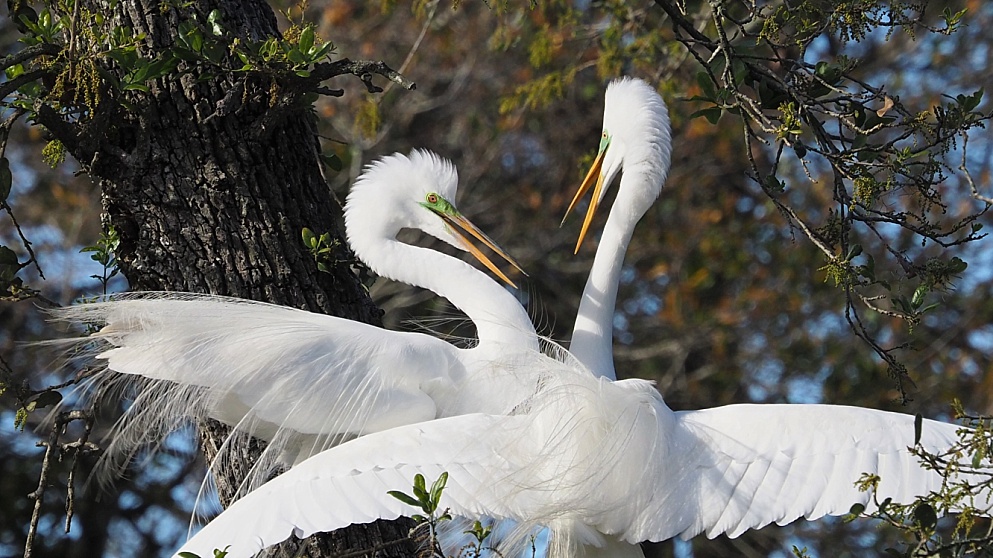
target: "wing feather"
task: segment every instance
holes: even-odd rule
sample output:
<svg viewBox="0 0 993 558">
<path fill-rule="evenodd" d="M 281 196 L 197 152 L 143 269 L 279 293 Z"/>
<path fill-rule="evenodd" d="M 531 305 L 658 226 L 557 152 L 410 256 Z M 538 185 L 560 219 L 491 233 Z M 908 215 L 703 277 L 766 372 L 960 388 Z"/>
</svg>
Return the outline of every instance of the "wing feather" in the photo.
<svg viewBox="0 0 993 558">
<path fill-rule="evenodd" d="M 421 334 L 388 331 L 362 323 L 286 307 L 231 298 L 185 293 L 143 293 L 117 296 L 106 302 L 76 305 L 54 311 L 57 319 L 103 327 L 78 343 L 104 342 L 88 353 L 106 361 L 109 372 L 98 373 L 95 384 L 138 393 L 130 396 L 136 400 L 118 426 L 110 459 L 125 461 L 140 443 L 155 442 L 165 432 L 191 418 L 216 418 L 244 433 L 271 441 L 269 462 L 280 461 L 289 464 L 340 441 L 342 435 L 364 434 L 435 418 L 439 404 L 466 375 L 457 348 L 443 341 Z M 257 478 L 265 477 L 266 471 L 256 471 Z"/>
<path fill-rule="evenodd" d="M 207 556 L 230 545 L 228 557 L 251 556 L 263 548 L 283 541 L 292 534 L 302 537 L 376 519 L 393 519 L 414 510 L 386 494 L 386 490 L 406 490 L 416 472 L 431 480 L 447 470 L 452 480 L 443 494 L 442 505 L 458 515 L 473 516 L 483 512 L 494 517 L 506 517 L 508 512 L 504 502 L 513 499 L 499 492 L 499 486 L 481 486 L 515 470 L 501 453 L 513 446 L 514 430 L 524 419 L 517 417 L 481 415 L 464 415 L 396 428 L 365 436 L 333 448 L 309 459 L 240 499 L 186 543 L 181 550 Z"/>
<path fill-rule="evenodd" d="M 854 487 L 862 473 L 879 474 L 883 479 L 878 488 L 878 499 L 893 498 L 893 502 L 910 503 L 914 497 L 938 489 L 942 481 L 939 474 L 923 469 L 907 447 L 913 445 L 914 416 L 852 407 L 821 405 L 735 405 L 720 408 L 677 413 L 669 459 L 673 463 L 659 469 L 661 488 L 625 536 L 626 540 L 663 540 L 679 535 L 687 539 L 703 531 L 711 538 L 723 533 L 733 537 L 773 522 L 783 525 L 801 517 L 815 519 L 825 515 L 843 515 L 858 501 L 871 509 L 870 495 Z M 925 420 L 921 445 L 931 451 L 944 451 L 956 441 L 958 426 Z M 677 502 L 685 507 L 678 514 L 666 513 Z"/>
</svg>

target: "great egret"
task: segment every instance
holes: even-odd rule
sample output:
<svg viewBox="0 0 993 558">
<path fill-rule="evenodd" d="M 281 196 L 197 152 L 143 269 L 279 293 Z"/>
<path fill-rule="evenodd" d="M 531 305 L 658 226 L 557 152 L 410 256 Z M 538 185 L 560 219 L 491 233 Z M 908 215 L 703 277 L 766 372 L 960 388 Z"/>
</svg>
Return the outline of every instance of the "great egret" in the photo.
<svg viewBox="0 0 993 558">
<path fill-rule="evenodd" d="M 375 433 L 320 453 L 244 498 L 210 523 L 181 549 L 208 556 L 214 548 L 228 548 L 230 557 L 248 556 L 293 534 L 300 536 L 414 511 L 384 493 L 405 487 L 416 472 L 432 478 L 449 471 L 449 485 L 441 504 L 457 515 L 511 519 L 518 525 L 504 556 L 519 550 L 513 546 L 539 527 L 550 528 L 549 556 L 640 557 L 639 541 L 726 533 L 733 537 L 753 527 L 847 513 L 855 502 L 874 509 L 870 494 L 854 487 L 862 472 L 880 475 L 876 498 L 908 503 L 942 485 L 940 474 L 922 469 L 908 447 L 914 445 L 914 417 L 853 407 L 822 405 L 737 405 L 698 411 L 671 412 L 650 382 L 636 379 L 613 381 L 609 327 L 604 327 L 586 362 L 602 368 L 592 370 L 535 356 L 530 371 L 537 391 L 509 414 L 466 414 Z M 628 156 L 640 147 L 622 133 L 624 125 L 605 115 L 605 128 L 618 131 L 605 135 L 599 156 L 578 197 L 589 188 L 591 178 L 602 165 L 594 195 L 595 204 L 623 161 L 627 170 L 610 219 L 613 238 L 606 234 L 599 251 L 612 256 L 618 267 L 635 222 L 656 197 L 668 165 L 668 121 L 661 100 L 644 82 L 621 80 L 608 88 L 607 105 L 632 112 L 653 108 L 655 117 L 637 114 L 663 137 L 642 160 Z M 596 310 L 583 313 L 595 323 L 611 316 L 617 276 L 601 269 L 588 284 Z M 919 447 L 939 453 L 956 443 L 958 427 L 924 419 Z M 976 499 L 980 509 L 993 503 L 987 490 Z M 595 205 L 589 210 L 582 234 L 587 231 Z M 641 163 L 648 168 L 639 179 L 635 171 Z"/>
<path fill-rule="evenodd" d="M 583 292 L 569 348 L 572 355 L 595 374 L 616 380 L 612 353 L 612 335 L 616 296 L 624 257 L 636 224 L 659 196 L 670 166 L 671 148 L 671 131 L 666 105 L 654 88 L 638 78 L 622 78 L 609 84 L 606 92 L 602 132 L 598 155 L 567 210 L 566 216 L 595 182 L 592 196 L 575 249 L 577 253 L 588 231 L 594 215 L 616 174 L 623 168 L 618 192 L 604 227 L 592 268 Z"/>
<path fill-rule="evenodd" d="M 247 557 L 292 535 L 301 537 L 379 518 L 390 519 L 416 511 L 386 495 L 387 490 L 404 489 L 417 472 L 434 479 L 446 471 L 451 475 L 440 505 L 458 516 L 515 520 L 516 534 L 505 539 L 504 555 L 513 555 L 538 527 L 549 528 L 549 557 L 641 557 L 635 542 L 726 533 L 733 537 L 753 527 L 847 513 L 856 501 L 874 510 L 870 495 L 853 486 L 862 471 L 880 475 L 877 498 L 906 503 L 941 486 L 940 474 L 922 469 L 906 448 L 914 443 L 914 417 L 851 407 L 820 405 L 738 405 L 699 411 L 671 412 L 650 382 L 634 379 L 614 381 L 546 361 L 539 391 L 513 415 L 468 414 L 400 427 L 359 438 L 322 452 L 250 493 L 218 516 L 179 550 L 210 557 L 214 548 L 227 549 L 229 558 Z M 924 420 L 920 446 L 931 451 L 943 451 L 956 441 L 956 426 Z M 976 500 L 979 507 L 990 505 L 988 493 Z"/>
<path fill-rule="evenodd" d="M 473 255 L 509 284 L 510 280 L 458 230 L 462 229 L 514 265 L 518 265 L 456 209 L 454 203 L 458 179 L 453 164 L 429 152 L 415 150 L 408 156 L 393 154 L 369 165 L 351 189 L 345 208 L 346 233 L 356 254 L 377 274 L 433 290 L 466 313 L 477 327 L 479 342 L 473 349 L 461 349 L 429 335 L 390 331 L 353 321 L 280 306 L 214 296 L 179 293 L 122 296 L 108 302 L 72 306 L 59 312 L 64 320 L 107 324 L 93 336 L 114 346 L 99 353 L 109 369 L 126 376 L 103 375 L 126 383 L 140 376 L 152 380 L 151 388 L 141 392 L 124 417 L 116 443 L 126 447 L 177 424 L 190 417 L 212 417 L 270 442 L 269 458 L 289 465 L 348 437 L 468 411 L 507 413 L 534 389 L 518 381 L 498 394 L 486 390 L 503 376 L 514 373 L 509 366 L 493 367 L 492 361 L 511 362 L 514 353 L 537 350 L 537 336 L 526 312 L 510 292 L 465 262 L 433 250 L 400 243 L 395 237 L 402 228 L 417 228 Z"/>
</svg>

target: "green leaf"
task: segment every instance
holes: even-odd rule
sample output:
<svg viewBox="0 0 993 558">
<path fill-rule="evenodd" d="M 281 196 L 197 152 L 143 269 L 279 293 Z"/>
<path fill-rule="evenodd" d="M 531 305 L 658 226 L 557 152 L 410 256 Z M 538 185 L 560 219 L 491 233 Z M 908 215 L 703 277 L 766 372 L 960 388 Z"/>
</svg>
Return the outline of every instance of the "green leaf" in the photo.
<svg viewBox="0 0 993 558">
<path fill-rule="evenodd" d="M 310 248 L 316 248 L 317 244 L 315 235 L 314 235 L 313 231 L 306 227 L 302 228 L 302 238 L 304 245 Z"/>
<path fill-rule="evenodd" d="M 957 274 L 963 272 L 968 266 L 967 262 L 964 261 L 957 257 L 953 257 L 947 264 L 947 270 L 953 274 Z"/>
<path fill-rule="evenodd" d="M 874 259 L 871 254 L 867 254 L 866 259 L 866 263 L 864 267 L 867 274 L 868 275 L 864 275 L 870 279 L 870 280 L 875 281 L 874 268 Z"/>
<path fill-rule="evenodd" d="M 865 507 L 862 503 L 857 503 L 852 505 L 849 511 L 849 513 L 843 516 L 842 521 L 846 523 L 853 521 L 858 518 L 865 511 Z"/>
<path fill-rule="evenodd" d="M 689 118 L 692 119 L 701 116 L 705 117 L 711 124 L 717 124 L 718 121 L 722 113 L 722 109 L 718 107 L 711 107 L 709 108 L 699 110 L 691 114 Z"/>
<path fill-rule="evenodd" d="M 148 66 L 146 70 L 146 75 L 143 81 L 153 80 L 168 74 L 174 70 L 178 64 L 179 60 L 174 56 L 168 56 L 152 61 Z"/>
<path fill-rule="evenodd" d="M 8 196 L 11 190 L 12 182 L 12 174 L 9 167 L 9 162 L 7 158 L 3 157 L 0 160 L 0 203 L 5 203 Z"/>
<path fill-rule="evenodd" d="M 286 52 L 287 59 L 295 65 L 303 65 L 307 63 L 306 57 L 298 49 L 294 48 Z"/>
<path fill-rule="evenodd" d="M 419 486 L 416 482 L 413 488 L 414 495 L 421 503 L 422 507 L 429 504 L 428 494 L 423 482 Z"/>
<path fill-rule="evenodd" d="M 770 85 L 770 82 L 763 78 L 758 84 L 758 92 L 760 101 L 763 109 L 775 109 L 788 99 L 785 94 L 778 90 L 778 88 Z"/>
<path fill-rule="evenodd" d="M 62 395 L 56 391 L 44 391 L 36 396 L 31 402 L 34 406 L 35 409 L 39 409 L 49 407 L 57 404 L 62 401 Z"/>
<path fill-rule="evenodd" d="M 941 304 L 940 302 L 936 302 L 923 307 L 923 308 L 917 311 L 918 314 L 923 314 L 940 306 Z"/>
<path fill-rule="evenodd" d="M 933 529 L 935 527 L 937 520 L 937 516 L 933 507 L 927 503 L 921 503 L 914 509 L 913 514 L 917 523 L 924 529 L 929 530 Z"/>
<path fill-rule="evenodd" d="M 432 503 L 437 504 L 447 483 L 448 477 L 448 471 L 442 473 L 436 481 L 432 485 L 430 491 L 430 499 Z"/>
<path fill-rule="evenodd" d="M 735 85 L 743 85 L 750 73 L 748 66 L 741 60 L 735 57 L 732 61 L 732 75 Z"/>
<path fill-rule="evenodd" d="M 218 42 L 212 41 L 203 43 L 202 53 L 207 60 L 215 64 L 220 65 L 226 52 L 226 47 Z"/>
<path fill-rule="evenodd" d="M 409 505 L 413 507 L 420 508 L 420 502 L 408 495 L 402 492 L 398 491 L 388 491 L 387 494 L 395 498 L 405 504 Z"/>
<path fill-rule="evenodd" d="M 909 302 L 906 297 L 901 295 L 896 297 L 893 301 L 896 307 L 897 305 L 901 311 L 906 314 L 911 314 L 912 312 Z"/>
<path fill-rule="evenodd" d="M 716 100 L 716 91 L 714 83 L 712 82 L 708 73 L 702 71 L 697 73 L 697 81 L 700 86 L 703 93 L 708 100 Z"/>
<path fill-rule="evenodd" d="M 930 288 L 925 284 L 921 284 L 923 285 L 918 286 L 914 293 L 910 303 L 913 310 L 919 309 L 923 303 L 927 295 L 930 291 Z"/>
<path fill-rule="evenodd" d="M 6 289 L 8 285 L 22 266 L 18 263 L 17 255 L 10 249 L 4 246 L 0 246 L 0 289 Z"/>
<path fill-rule="evenodd" d="M 313 48 L 309 53 L 312 61 L 316 61 L 322 58 L 330 51 L 333 46 L 332 42 L 327 42 L 322 46 L 316 49 L 316 52 Z"/>
<path fill-rule="evenodd" d="M 803 143 L 799 140 L 795 140 L 792 146 L 798 158 L 802 159 L 808 154 L 807 149 Z"/>
<path fill-rule="evenodd" d="M 914 428 L 915 432 L 914 439 L 914 445 L 919 445 L 922 434 L 922 424 L 923 418 L 921 413 L 916 413 L 914 421 Z"/>
<path fill-rule="evenodd" d="M 785 182 L 778 179 L 774 174 L 771 174 L 766 176 L 764 183 L 765 188 L 770 191 L 780 193 L 785 191 L 786 186 Z"/>
<path fill-rule="evenodd" d="M 863 250 L 860 244 L 856 244 L 851 245 L 848 253 L 846 257 L 846 260 L 850 261 L 861 254 L 862 254 Z"/>
<path fill-rule="evenodd" d="M 307 26 L 301 32 L 298 44 L 298 48 L 300 52 L 309 54 L 314 46 L 315 36 L 313 27 Z"/>
<path fill-rule="evenodd" d="M 9 80 L 17 79 L 16 78 L 25 73 L 25 70 L 23 64 L 16 64 L 9 67 L 5 70 L 5 74 L 8 79 Z"/>
<path fill-rule="evenodd" d="M 209 14 L 207 20 L 208 23 L 211 27 L 212 33 L 216 36 L 223 35 L 223 28 L 219 23 L 222 15 L 219 9 L 213 9 Z"/>
<path fill-rule="evenodd" d="M 201 558 L 199 555 L 191 552 L 183 551 L 184 552 L 179 552 L 178 555 L 182 558 Z"/>
<path fill-rule="evenodd" d="M 343 168 L 343 162 L 337 155 L 333 153 L 327 154 L 322 154 L 322 160 L 327 167 L 336 172 L 340 172 Z"/>
</svg>

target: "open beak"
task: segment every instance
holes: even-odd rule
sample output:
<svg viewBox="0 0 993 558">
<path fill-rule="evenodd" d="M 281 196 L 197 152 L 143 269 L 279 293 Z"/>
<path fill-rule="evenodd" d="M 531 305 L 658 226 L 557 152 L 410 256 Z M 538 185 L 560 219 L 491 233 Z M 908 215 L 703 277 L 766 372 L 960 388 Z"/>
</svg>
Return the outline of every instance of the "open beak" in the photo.
<svg viewBox="0 0 993 558">
<path fill-rule="evenodd" d="M 453 232 L 463 243 L 466 250 L 502 280 L 512 287 L 517 288 L 516 284 L 509 279 L 495 264 L 460 231 L 465 231 L 477 240 L 487 246 L 523 274 L 527 276 L 519 264 L 469 220 L 458 213 L 448 214 L 437 212 L 436 214 L 443 219 Z"/>
<path fill-rule="evenodd" d="M 574 252 L 576 255 L 586 235 L 595 213 L 599 205 L 604 179 L 601 171 L 605 154 L 607 150 L 605 145 L 601 145 L 601 149 L 569 206 L 562 222 L 564 224 L 565 220 L 578 202 L 585 194 L 596 179 L 592 197 L 584 221 Z"/>
</svg>

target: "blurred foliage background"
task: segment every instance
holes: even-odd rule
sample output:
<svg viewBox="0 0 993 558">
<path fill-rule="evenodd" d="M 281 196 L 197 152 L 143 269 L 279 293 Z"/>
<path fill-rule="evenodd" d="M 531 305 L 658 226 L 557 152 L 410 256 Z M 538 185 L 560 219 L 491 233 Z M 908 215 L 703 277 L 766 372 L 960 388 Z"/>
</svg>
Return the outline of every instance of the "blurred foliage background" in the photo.
<svg viewBox="0 0 993 558">
<path fill-rule="evenodd" d="M 901 2 L 821 1 L 736 3 L 611 1 L 483 2 L 312 0 L 302 13 L 335 48 L 333 56 L 385 61 L 418 84 L 416 90 L 369 95 L 359 83 L 344 83 L 346 96 L 316 101 L 324 149 L 343 163 L 326 177 L 340 201 L 364 165 L 380 155 L 421 146 L 453 159 L 460 171 L 460 209 L 520 261 L 529 274 L 518 293 L 543 333 L 566 343 L 596 246 L 595 240 L 571 255 L 582 218 L 559 222 L 598 145 L 605 83 L 621 74 L 642 77 L 659 88 L 671 109 L 674 144 L 672 171 L 660 199 L 640 223 L 625 262 L 615 321 L 615 358 L 619 375 L 654 379 L 671 408 L 692 409 L 742 402 L 860 405 L 950 420 L 953 397 L 972 413 L 993 415 L 993 281 L 993 259 L 981 225 L 988 226 L 993 142 L 984 126 L 991 107 L 985 96 L 970 108 L 968 99 L 988 86 L 993 6 L 978 0 L 934 3 L 925 10 Z M 0 216 L 0 243 L 27 257 L 11 216 L 15 216 L 40 265 L 22 269 L 19 277 L 57 304 L 100 293 L 101 266 L 78 251 L 99 241 L 100 195 L 70 159 L 52 169 L 42 161 L 43 130 L 14 128 L 6 152 L 14 178 L 8 212 Z M 37 556 L 165 556 L 185 533 L 185 522 L 204 471 L 186 431 L 107 490 L 89 486 L 68 536 L 60 533 L 64 519 L 57 489 L 48 491 Z M 658 543 L 651 551 L 660 556 L 789 556 L 794 544 L 816 556 L 873 556 L 908 543 L 873 522 L 828 520 L 751 531 L 739 538 Z M 6 396 L 0 402 L 0 556 L 21 555 L 40 467 L 41 410 L 32 414 L 24 431 L 14 428 L 15 402 Z M 49 353 L 23 344 L 57 335 L 33 301 L 0 301 L 0 355 L 6 384 L 27 381 L 35 388 L 63 381 Z M 450 336 L 473 337 L 472 329 L 446 301 L 400 284 L 376 280 L 371 289 L 391 328 L 430 328 Z M 4 54 L 19 50 L 16 22 L 4 16 L 0 29 Z M 924 129 L 958 109 L 947 149 L 932 141 L 942 129 Z M 299 19 L 301 6 L 275 2 L 273 7 Z M 719 62 L 731 51 L 753 67 Z M 99 430 L 108 428 L 115 409 L 107 408 Z M 899 215 L 918 230 L 879 216 Z M 723 21 L 728 37 L 719 36 L 714 20 Z M 65 470 L 55 472 L 56 487 L 65 484 Z M 714 51 L 689 28 L 720 46 Z M 908 13 L 907 25 L 889 26 Z M 883 149 L 893 138 L 894 158 Z M 119 277 L 111 288 L 127 289 Z M 871 256 L 872 278 L 864 274 Z"/>
</svg>

